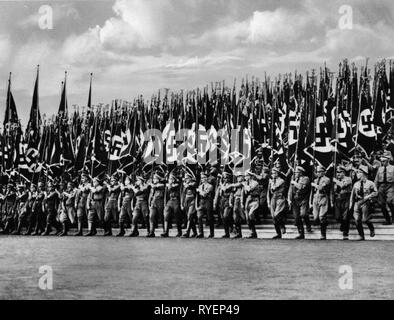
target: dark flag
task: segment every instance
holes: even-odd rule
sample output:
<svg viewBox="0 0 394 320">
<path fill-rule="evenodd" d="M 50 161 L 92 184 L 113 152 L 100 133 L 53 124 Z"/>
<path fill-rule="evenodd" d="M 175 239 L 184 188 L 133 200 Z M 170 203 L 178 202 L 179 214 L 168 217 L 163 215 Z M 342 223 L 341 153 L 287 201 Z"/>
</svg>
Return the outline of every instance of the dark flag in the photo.
<svg viewBox="0 0 394 320">
<path fill-rule="evenodd" d="M 369 83 L 366 74 L 362 83 L 362 90 L 360 94 L 361 96 L 360 112 L 358 124 L 358 129 L 356 139 L 356 147 L 359 146 L 366 153 L 364 154 L 370 155 L 373 150 L 374 152 L 377 136 L 375 126 L 373 119 L 372 101 L 369 92 Z"/>
<path fill-rule="evenodd" d="M 61 99 L 59 107 L 58 114 L 61 118 L 66 117 L 67 117 L 68 113 L 68 105 L 66 92 L 67 76 L 67 71 L 65 74 L 65 79 L 63 83 L 62 84 L 62 88 Z"/>
</svg>

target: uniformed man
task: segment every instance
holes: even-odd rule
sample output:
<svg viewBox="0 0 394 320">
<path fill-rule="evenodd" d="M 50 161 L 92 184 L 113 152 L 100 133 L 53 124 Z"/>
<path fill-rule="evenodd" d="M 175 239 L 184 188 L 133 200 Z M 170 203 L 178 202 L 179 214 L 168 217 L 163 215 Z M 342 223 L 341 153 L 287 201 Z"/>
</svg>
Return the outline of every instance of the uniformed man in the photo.
<svg viewBox="0 0 394 320">
<path fill-rule="evenodd" d="M 294 180 L 291 181 L 291 185 L 289 191 L 289 196 L 288 201 L 289 205 L 292 209 L 293 214 L 298 231 L 299 234 L 296 240 L 301 240 L 305 239 L 305 233 L 304 222 L 308 232 L 311 232 L 311 224 L 309 218 L 309 203 L 311 188 L 311 184 L 310 179 L 306 176 L 306 172 L 304 168 L 298 165 L 295 170 Z"/>
<path fill-rule="evenodd" d="M 210 229 L 210 233 L 209 238 L 214 238 L 214 220 L 212 208 L 213 204 L 212 205 L 213 199 L 214 187 L 209 183 L 207 175 L 203 172 L 200 176 L 200 184 L 197 189 L 198 199 L 197 208 L 198 230 L 198 234 L 197 238 L 204 238 L 204 232 L 203 219 L 205 215 L 209 224 Z"/>
<path fill-rule="evenodd" d="M 93 237 L 98 233 L 96 228 L 97 224 L 105 225 L 104 215 L 105 217 L 104 209 L 104 205 L 106 188 L 101 183 L 100 179 L 96 176 L 93 180 L 93 186 L 88 185 L 84 188 L 88 188 L 89 192 L 88 197 L 86 201 L 86 209 L 88 212 L 88 232 L 84 237 Z M 83 191 L 84 194 L 87 191 Z M 106 228 L 104 231 L 107 232 Z"/>
<path fill-rule="evenodd" d="M 137 176 L 136 184 L 132 187 L 135 197 L 135 205 L 133 211 L 132 227 L 132 231 L 129 237 L 138 237 L 139 235 L 138 226 L 138 222 L 141 215 L 145 221 L 148 228 L 148 234 L 150 233 L 149 226 L 149 214 L 148 199 L 150 191 L 150 186 L 145 180 L 142 176 Z"/>
<path fill-rule="evenodd" d="M 63 230 L 61 234 L 58 236 L 66 236 L 68 233 L 69 224 L 73 225 L 75 222 L 76 218 L 75 199 L 76 195 L 76 191 L 73 181 L 72 183 L 71 181 L 67 183 L 67 188 L 62 192 L 61 197 L 61 202 L 62 212 L 60 216 L 60 221 L 62 224 Z"/>
<path fill-rule="evenodd" d="M 261 173 L 256 176 L 256 178 L 259 184 L 260 196 L 259 207 L 262 213 L 263 218 L 265 218 L 269 212 L 269 208 L 267 200 L 268 187 L 269 181 L 269 176 L 270 176 L 268 167 L 262 167 L 261 172 Z"/>
<path fill-rule="evenodd" d="M 118 180 L 115 176 L 111 176 L 110 183 L 106 185 L 107 189 L 107 193 L 105 209 L 104 224 L 104 236 L 109 237 L 107 236 L 112 236 L 112 222 L 117 222 L 119 214 L 118 209 L 118 200 L 121 190 Z"/>
<path fill-rule="evenodd" d="M 29 213 L 28 202 L 29 197 L 29 193 L 27 189 L 25 184 L 22 183 L 18 185 L 18 188 L 16 200 L 16 205 L 15 220 L 14 218 L 16 228 L 12 234 L 13 235 L 20 235 L 23 227 L 26 224 Z"/>
<path fill-rule="evenodd" d="M 353 208 L 354 216 L 356 223 L 356 227 L 358 231 L 359 235 L 359 240 L 361 241 L 365 240 L 364 230 L 363 227 L 363 223 L 367 224 L 370 231 L 370 236 L 373 237 L 375 236 L 375 229 L 371 221 L 372 216 L 371 213 L 372 209 L 372 205 L 371 201 L 378 196 L 378 192 L 376 186 L 372 181 L 368 180 L 368 167 L 360 165 L 358 172 L 358 180 L 355 184 L 352 190 L 350 201 L 350 207 Z"/>
<path fill-rule="evenodd" d="M 132 207 L 133 191 L 131 187 L 131 181 L 130 177 L 127 176 L 123 185 L 121 185 L 121 191 L 118 202 L 118 209 L 120 213 L 119 221 L 120 231 L 117 237 L 123 237 L 125 234 L 125 227 L 126 223 L 131 223 L 132 221 Z"/>
<path fill-rule="evenodd" d="M 343 233 L 343 239 L 348 241 L 349 237 L 350 217 L 350 197 L 352 189 L 352 179 L 345 175 L 345 168 L 342 166 L 337 166 L 337 176 L 333 179 L 334 185 L 334 201 L 335 215 L 336 219 L 341 225 L 340 229 Z"/>
<path fill-rule="evenodd" d="M 382 165 L 378 170 L 375 180 L 375 184 L 378 189 L 378 202 L 382 210 L 384 217 L 386 221 L 384 225 L 392 225 L 392 216 L 394 216 L 394 166 L 389 163 L 392 158 L 391 153 L 387 151 L 383 153 L 380 160 Z M 390 209 L 391 215 L 387 209 L 387 207 Z"/>
<path fill-rule="evenodd" d="M 273 168 L 270 181 L 269 182 L 268 193 L 267 197 L 271 212 L 272 217 L 277 235 L 273 237 L 274 240 L 282 238 L 282 230 L 281 228 L 283 224 L 284 214 L 287 209 L 286 196 L 286 182 L 283 176 L 279 175 L 282 173 L 276 168 Z"/>
<path fill-rule="evenodd" d="M 77 211 L 77 215 L 78 231 L 75 235 L 76 236 L 82 236 L 83 234 L 83 221 L 87 214 L 87 201 L 90 193 L 90 189 L 91 187 L 88 175 L 84 174 L 82 174 L 81 178 L 81 182 L 76 192 L 75 201 L 75 207 Z"/>
<path fill-rule="evenodd" d="M 164 197 L 166 186 L 163 176 L 159 172 L 155 172 L 152 179 L 152 183 L 150 185 L 150 190 L 148 204 L 149 202 L 149 220 L 150 228 L 149 226 L 150 231 L 147 236 L 149 238 L 155 238 L 155 229 L 158 223 L 159 219 L 163 216 L 164 212 Z M 163 223 L 163 233 L 164 231 L 164 220 Z"/>
<path fill-rule="evenodd" d="M 257 217 L 256 216 L 259 208 L 260 194 L 259 185 L 257 181 L 256 177 L 251 171 L 247 171 L 245 176 L 244 189 L 243 195 L 246 200 L 245 203 L 245 212 L 246 218 L 249 228 L 251 232 L 249 239 L 257 239 L 256 225 L 256 221 Z"/>
<path fill-rule="evenodd" d="M 37 195 L 37 187 L 36 185 L 32 183 L 29 190 L 28 195 L 28 205 L 27 203 L 28 209 L 27 225 L 28 227 L 26 233 L 23 235 L 28 236 L 30 236 L 33 232 L 34 228 L 36 224 L 36 220 L 37 218 L 35 213 L 34 212 L 34 205 L 36 201 Z"/>
<path fill-rule="evenodd" d="M 196 193 L 197 185 L 195 177 L 190 174 L 191 173 L 186 173 L 184 182 L 183 186 L 183 190 L 181 206 L 182 211 L 186 212 L 187 218 L 187 222 L 186 233 L 182 236 L 185 238 L 189 238 L 192 231 L 191 238 L 197 237 L 197 231 L 196 224 L 197 220 L 196 201 Z"/>
<path fill-rule="evenodd" d="M 236 182 L 232 185 L 233 197 L 233 202 L 231 203 L 233 206 L 233 217 L 235 229 L 235 235 L 233 239 L 242 239 L 242 222 L 245 218 L 244 211 L 244 205 L 243 201 L 244 197 L 244 175 L 240 172 L 235 173 L 236 178 Z"/>
<path fill-rule="evenodd" d="M 60 231 L 56 220 L 59 204 L 59 194 L 55 187 L 54 183 L 50 181 L 47 184 L 47 192 L 45 193 L 45 197 L 43 203 L 43 210 L 46 216 L 46 227 L 45 231 L 40 235 L 44 236 L 48 236 L 54 226 L 57 230 L 57 233 L 61 232 Z"/>
<path fill-rule="evenodd" d="M 168 238 L 169 236 L 169 224 L 174 217 L 176 222 L 177 228 L 177 237 L 182 237 L 182 217 L 180 205 L 180 191 L 181 185 L 177 177 L 172 173 L 169 177 L 167 186 L 168 198 L 169 199 L 165 205 L 164 214 L 164 231 L 161 237 Z"/>
<path fill-rule="evenodd" d="M 219 172 L 217 168 L 216 167 L 212 167 L 209 173 L 208 180 L 208 181 L 214 188 L 215 191 L 218 187 L 220 182 Z M 223 225 L 222 216 L 223 215 L 212 207 L 214 218 L 217 214 L 217 222 L 216 227 L 219 228 Z M 214 197 L 216 195 L 213 195 L 213 199 Z"/>
<path fill-rule="evenodd" d="M 326 175 L 326 170 L 323 166 L 318 166 L 317 171 L 317 177 L 312 184 L 313 190 L 311 195 L 312 199 L 313 213 L 315 225 L 318 225 L 320 222 L 321 236 L 321 240 L 326 240 L 326 233 L 328 222 L 327 215 L 329 210 L 330 200 L 330 187 L 331 183 L 330 179 Z"/>
<path fill-rule="evenodd" d="M 32 213 L 34 217 L 35 225 L 34 232 L 33 232 L 32 236 L 36 236 L 40 235 L 45 231 L 46 217 L 43 204 L 45 197 L 46 191 L 44 182 L 40 181 L 39 183 L 38 181 L 38 188 L 36 196 L 32 198 Z"/>
<path fill-rule="evenodd" d="M 4 213 L 5 201 L 4 203 L 5 198 L 5 194 L 4 189 L 2 184 L 0 184 L 0 229 L 3 230 L 4 228 L 3 219 Z"/>
<path fill-rule="evenodd" d="M 6 193 L 4 199 L 4 207 L 5 205 L 4 213 L 5 217 L 4 218 L 4 229 L 2 233 L 4 234 L 8 234 L 12 232 L 15 213 L 16 211 L 16 200 L 17 196 L 14 184 L 12 183 L 8 183 L 7 186 Z"/>
<path fill-rule="evenodd" d="M 231 182 L 231 175 L 225 171 L 223 174 L 223 180 L 220 184 L 216 191 L 215 195 L 214 204 L 214 208 L 215 212 L 218 208 L 221 214 L 224 227 L 225 234 L 224 234 L 223 238 L 230 238 L 230 226 L 232 219 L 234 197 L 233 194 L 233 185 Z"/>
</svg>

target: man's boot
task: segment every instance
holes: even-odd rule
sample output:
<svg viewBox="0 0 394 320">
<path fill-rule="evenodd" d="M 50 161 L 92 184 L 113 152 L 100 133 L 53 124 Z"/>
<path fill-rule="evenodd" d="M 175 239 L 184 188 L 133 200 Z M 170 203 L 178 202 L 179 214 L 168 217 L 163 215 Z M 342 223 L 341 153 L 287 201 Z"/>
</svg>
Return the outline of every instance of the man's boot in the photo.
<svg viewBox="0 0 394 320">
<path fill-rule="evenodd" d="M 88 222 L 88 226 L 89 232 L 85 235 L 83 236 L 88 237 L 92 237 L 96 235 L 95 227 L 94 226 L 92 222 Z"/>
<path fill-rule="evenodd" d="M 83 232 L 82 219 L 80 218 L 78 218 L 78 230 L 76 234 L 73 235 L 79 237 L 83 236 Z"/>
<path fill-rule="evenodd" d="M 210 223 L 210 233 L 209 238 L 213 239 L 215 236 L 215 228 L 214 223 L 212 220 Z"/>
<path fill-rule="evenodd" d="M 21 233 L 22 226 L 21 222 L 18 222 L 16 230 L 11 233 L 13 235 L 20 235 Z"/>
<path fill-rule="evenodd" d="M 47 236 L 51 233 L 52 229 L 51 231 L 51 226 L 49 225 L 48 224 L 45 230 L 41 235 L 42 236 Z"/>
<path fill-rule="evenodd" d="M 358 241 L 364 241 L 365 239 L 364 229 L 362 223 L 360 222 L 356 222 L 356 228 L 359 234 L 359 237 Z"/>
<path fill-rule="evenodd" d="M 116 236 L 117 237 L 124 237 L 125 235 L 125 230 L 123 222 L 121 222 L 119 223 L 120 231 Z"/>
<path fill-rule="evenodd" d="M 183 235 L 182 238 L 190 238 L 191 226 L 191 222 L 189 219 L 187 222 L 186 231 Z"/>
<path fill-rule="evenodd" d="M 235 233 L 236 233 L 234 237 L 232 238 L 235 239 L 241 239 L 242 237 L 242 230 L 241 225 L 237 224 L 235 226 Z"/>
<path fill-rule="evenodd" d="M 177 236 L 175 237 L 179 238 L 182 237 L 182 227 L 183 227 L 181 222 L 177 224 Z"/>
<path fill-rule="evenodd" d="M 304 240 L 305 238 L 305 234 L 304 227 L 302 221 L 300 221 L 297 225 L 299 234 L 298 237 L 295 238 L 295 240 Z"/>
<path fill-rule="evenodd" d="M 162 238 L 168 238 L 169 236 L 169 223 L 170 222 L 166 221 L 164 223 L 164 231 L 161 235 Z"/>
<path fill-rule="evenodd" d="M 374 226 L 371 222 L 367 222 L 367 225 L 370 231 L 370 237 L 373 238 L 374 238 L 376 234 L 375 235 L 375 230 Z"/>
<path fill-rule="evenodd" d="M 7 235 L 10 233 L 10 222 L 7 221 L 4 227 L 4 231 L 3 229 L 2 234 Z"/>
<path fill-rule="evenodd" d="M 254 221 L 250 221 L 249 223 L 249 227 L 251 231 L 251 235 L 247 238 L 250 239 L 257 239 L 257 234 L 255 226 Z"/>
<path fill-rule="evenodd" d="M 308 215 L 307 214 L 304 218 L 305 226 L 306 226 L 306 230 L 308 233 L 312 233 L 313 232 L 310 220 Z"/>
<path fill-rule="evenodd" d="M 26 232 L 26 233 L 23 234 L 26 236 L 30 236 L 32 234 L 33 230 L 33 228 L 31 224 L 29 224 L 28 228 Z"/>
<path fill-rule="evenodd" d="M 68 233 L 67 222 L 63 222 L 62 225 L 62 231 L 59 235 L 59 237 L 62 237 L 67 236 Z"/>
<path fill-rule="evenodd" d="M 327 239 L 326 234 L 327 227 L 327 223 L 323 222 L 325 223 L 321 223 L 321 236 L 320 240 L 325 240 Z"/>
<path fill-rule="evenodd" d="M 202 219 L 199 219 L 198 224 L 198 234 L 197 238 L 204 238 L 204 228 Z"/>
<path fill-rule="evenodd" d="M 227 221 L 223 220 L 224 230 L 225 233 L 223 237 L 221 238 L 226 239 L 230 238 L 230 229 Z"/>
<path fill-rule="evenodd" d="M 104 237 L 108 237 L 112 236 L 112 227 L 111 222 L 105 222 L 106 226 L 106 232 L 104 233 Z"/>
<path fill-rule="evenodd" d="M 274 240 L 282 239 L 282 235 L 280 225 L 277 224 L 279 223 L 275 223 L 274 225 L 276 233 L 277 233 L 277 235 L 273 237 L 273 241 Z"/>
<path fill-rule="evenodd" d="M 386 221 L 382 224 L 386 226 L 387 225 L 392 225 L 392 220 L 390 215 L 386 207 L 384 205 L 382 208 L 382 212 L 384 217 Z"/>
</svg>

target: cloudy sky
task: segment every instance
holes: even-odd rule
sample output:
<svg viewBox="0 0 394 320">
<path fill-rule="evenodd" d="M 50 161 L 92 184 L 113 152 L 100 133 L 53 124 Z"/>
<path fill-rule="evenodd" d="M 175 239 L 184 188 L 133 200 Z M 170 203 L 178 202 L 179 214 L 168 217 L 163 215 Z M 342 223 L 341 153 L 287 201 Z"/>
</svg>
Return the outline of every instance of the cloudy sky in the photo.
<svg viewBox="0 0 394 320">
<path fill-rule="evenodd" d="M 12 87 L 19 114 L 23 124 L 27 121 L 34 81 L 36 65 L 40 63 L 40 107 L 42 113 L 51 114 L 57 111 L 60 98 L 60 86 L 64 76 L 64 70 L 68 70 L 68 93 L 69 105 L 86 105 L 87 100 L 89 73 L 94 72 L 93 103 L 108 103 L 115 98 L 131 100 L 139 93 L 149 97 L 160 88 L 190 89 L 216 81 L 225 80 L 232 84 L 235 77 L 239 80 L 246 75 L 262 77 L 265 72 L 273 76 L 281 73 L 299 71 L 320 67 L 325 61 L 333 69 L 337 69 L 338 62 L 345 57 L 361 65 L 367 56 L 373 61 L 394 56 L 394 2 L 390 0 L 371 1 L 363 0 L 331 1 L 323 0 L 286 0 L 117 0 L 87 1 L 48 1 L 44 2 L 34 1 L 0 1 L 0 119 L 3 119 L 8 73 L 13 72 Z M 353 25 L 351 30 L 341 28 L 340 20 L 342 16 L 340 9 L 344 4 L 352 7 Z M 38 22 L 43 20 L 42 5 L 49 5 L 53 13 L 53 29 L 42 29 Z"/>
</svg>

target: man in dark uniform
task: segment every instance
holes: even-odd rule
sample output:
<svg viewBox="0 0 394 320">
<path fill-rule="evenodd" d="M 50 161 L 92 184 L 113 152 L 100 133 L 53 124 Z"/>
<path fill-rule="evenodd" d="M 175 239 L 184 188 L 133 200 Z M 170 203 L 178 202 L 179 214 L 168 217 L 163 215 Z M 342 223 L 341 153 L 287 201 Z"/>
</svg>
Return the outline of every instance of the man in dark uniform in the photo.
<svg viewBox="0 0 394 320">
<path fill-rule="evenodd" d="M 46 192 L 45 191 L 45 186 L 44 182 L 40 181 L 39 183 L 38 181 L 38 190 L 37 192 L 34 200 L 32 200 L 32 213 L 34 217 L 35 225 L 34 232 L 31 236 L 37 236 L 42 234 L 45 230 L 46 218 L 43 204 L 45 197 Z"/>
<path fill-rule="evenodd" d="M 260 194 L 259 185 L 254 174 L 250 171 L 247 171 L 246 175 L 246 179 L 244 183 L 244 190 L 243 195 L 246 199 L 245 204 L 245 213 L 248 224 L 251 234 L 248 238 L 251 239 L 257 239 L 257 234 L 255 225 L 256 223 L 256 215 L 258 211 L 260 198 Z"/>
<path fill-rule="evenodd" d="M 387 151 L 382 154 L 381 159 L 381 166 L 378 170 L 375 180 L 375 184 L 378 189 L 378 202 L 382 210 L 384 217 L 386 221 L 383 225 L 392 225 L 392 216 L 394 216 L 394 166 L 389 163 L 392 158 L 391 153 Z M 391 215 L 387 209 L 387 207 L 390 209 Z"/>
<path fill-rule="evenodd" d="M 317 226 L 320 222 L 321 236 L 321 240 L 326 240 L 326 233 L 328 222 L 327 216 L 329 208 L 330 200 L 330 189 L 331 183 L 330 179 L 326 175 L 326 170 L 323 166 L 318 166 L 317 171 L 317 177 L 312 184 L 313 190 L 312 207 L 313 205 L 313 213 L 315 224 Z"/>
<path fill-rule="evenodd" d="M 142 176 L 137 176 L 137 180 L 135 186 L 132 186 L 133 191 L 135 196 L 135 205 L 133 211 L 132 227 L 132 231 L 130 237 L 139 237 L 138 226 L 138 222 L 141 214 L 146 223 L 148 227 L 148 234 L 150 233 L 149 226 L 149 214 L 148 199 L 150 191 L 150 187 Z"/>
<path fill-rule="evenodd" d="M 345 168 L 341 166 L 337 166 L 337 177 L 333 179 L 334 185 L 334 200 L 335 216 L 338 222 L 341 223 L 341 230 L 343 233 L 343 239 L 348 241 L 349 237 L 350 217 L 350 197 L 352 190 L 352 178 L 345 176 Z"/>
<path fill-rule="evenodd" d="M 198 229 L 198 234 L 197 238 L 204 238 L 204 230 L 203 219 L 206 215 L 210 229 L 210 233 L 209 238 L 214 238 L 214 220 L 212 206 L 214 187 L 208 182 L 208 178 L 206 174 L 202 172 L 200 177 L 201 177 L 200 185 L 197 189 L 198 199 L 197 209 Z"/>
<path fill-rule="evenodd" d="M 118 200 L 121 190 L 120 186 L 116 177 L 112 176 L 110 180 L 110 184 L 107 187 L 107 195 L 105 208 L 104 225 L 104 236 L 112 236 L 112 222 L 117 222 L 119 213 L 118 210 Z"/>
<path fill-rule="evenodd" d="M 13 184 L 12 183 L 8 183 L 4 200 L 4 204 L 5 208 L 4 211 L 5 215 L 4 220 L 4 227 L 3 234 L 8 234 L 12 231 L 13 225 L 13 220 L 15 215 L 16 209 L 16 200 L 17 196 L 15 188 Z"/>
<path fill-rule="evenodd" d="M 311 187 L 310 179 L 306 175 L 305 169 L 299 165 L 295 171 L 295 175 L 290 187 L 289 192 L 289 197 L 288 199 L 289 205 L 292 209 L 295 221 L 299 234 L 296 240 L 301 240 L 305 239 L 305 234 L 304 221 L 308 232 L 311 232 L 311 224 L 309 218 L 309 202 Z"/>
<path fill-rule="evenodd" d="M 76 192 L 75 201 L 75 207 L 77 211 L 78 232 L 74 235 L 77 236 L 82 236 L 83 234 L 83 221 L 87 214 L 87 207 L 86 209 L 87 201 L 88 197 L 90 193 L 90 187 L 89 178 L 86 174 L 82 174 L 81 179 L 81 183 L 78 188 Z"/>
<path fill-rule="evenodd" d="M 186 173 L 184 182 L 183 186 L 183 190 L 181 206 L 182 211 L 186 212 L 187 218 L 187 224 L 186 233 L 182 236 L 185 238 L 190 238 L 190 232 L 194 232 L 191 237 L 193 238 L 197 237 L 196 220 L 197 220 L 196 201 L 196 194 L 197 184 L 194 176 L 188 173 Z"/>
<path fill-rule="evenodd" d="M 36 224 L 36 215 L 33 210 L 34 210 L 34 205 L 36 201 L 37 195 L 37 186 L 31 183 L 30 188 L 28 194 L 28 205 L 27 203 L 28 208 L 27 225 L 28 227 L 26 233 L 23 235 L 29 236 L 31 235 Z"/>
<path fill-rule="evenodd" d="M 149 203 L 149 217 L 150 231 L 146 237 L 152 238 L 156 237 L 155 236 L 155 229 L 158 223 L 159 219 L 163 216 L 164 212 L 164 197 L 166 186 L 164 179 L 157 171 L 153 176 L 152 183 L 150 186 Z M 163 233 L 164 231 L 164 220 L 163 222 Z"/>
<path fill-rule="evenodd" d="M 16 228 L 12 234 L 13 235 L 20 235 L 21 233 L 22 227 L 26 224 L 29 213 L 28 210 L 29 210 L 28 205 L 29 194 L 25 184 L 20 184 L 19 186 L 18 184 L 18 189 L 16 201 L 16 210 L 15 217 L 14 221 L 15 221 Z"/>
<path fill-rule="evenodd" d="M 180 190 L 181 186 L 178 179 L 174 174 L 170 174 L 167 187 L 167 190 L 169 198 L 165 206 L 164 213 L 164 231 L 161 237 L 168 238 L 169 234 L 169 224 L 174 216 L 176 222 L 177 228 L 177 237 L 182 237 L 182 218 L 180 204 Z"/>
<path fill-rule="evenodd" d="M 5 194 L 4 189 L 2 184 L 0 184 L 0 229 L 3 230 L 4 226 L 3 221 L 5 202 L 4 204 L 5 197 Z"/>
<path fill-rule="evenodd" d="M 46 227 L 45 231 L 40 235 L 44 236 L 48 236 L 50 233 L 52 229 L 52 227 L 56 227 L 58 234 L 60 230 L 56 222 L 56 220 L 59 204 L 59 196 L 58 191 L 57 191 L 53 182 L 49 181 L 47 184 L 47 190 L 43 203 L 43 211 L 45 212 L 46 216 Z"/>
<path fill-rule="evenodd" d="M 368 180 L 368 167 L 361 165 L 358 170 L 358 180 L 353 187 L 350 199 L 350 208 L 354 208 L 353 210 L 354 214 L 354 218 L 356 222 L 356 227 L 358 231 L 359 235 L 359 240 L 361 241 L 365 240 L 364 230 L 363 227 L 363 223 L 367 224 L 370 231 L 370 236 L 375 238 L 375 229 L 371 221 L 372 216 L 371 211 L 371 201 L 378 196 L 378 192 L 376 186 L 372 181 Z"/>
<path fill-rule="evenodd" d="M 271 178 L 269 183 L 267 199 L 270 206 L 271 213 L 277 235 L 272 238 L 275 240 L 282 238 L 282 228 L 284 216 L 287 208 L 286 197 L 286 182 L 284 178 L 280 176 L 280 172 L 277 168 L 273 168 L 272 171 Z"/>
<path fill-rule="evenodd" d="M 74 183 L 70 181 L 70 182 L 67 183 L 67 188 L 63 191 L 61 195 L 62 201 L 61 200 L 62 212 L 60 217 L 60 221 L 62 224 L 63 230 L 60 236 L 66 236 L 68 233 L 69 224 L 73 225 L 75 222 L 76 217 L 75 202 L 76 190 L 74 186 Z"/>
<path fill-rule="evenodd" d="M 230 224 L 232 219 L 233 207 L 233 186 L 231 182 L 231 175 L 225 171 L 223 174 L 223 181 L 216 190 L 214 202 L 214 209 L 215 211 L 219 208 L 221 214 L 224 227 L 225 234 L 222 238 L 230 238 Z"/>
<path fill-rule="evenodd" d="M 119 220 L 120 231 L 117 237 L 123 237 L 125 234 L 125 224 L 129 222 L 130 224 L 132 221 L 132 207 L 133 191 L 131 187 L 131 181 L 130 177 L 126 176 L 124 185 L 121 185 L 121 191 L 118 202 L 118 210 L 120 211 L 120 215 Z"/>
<path fill-rule="evenodd" d="M 235 173 L 236 178 L 236 182 L 232 185 L 233 191 L 233 203 L 232 201 L 233 209 L 233 216 L 235 228 L 235 234 L 234 239 L 242 239 L 242 222 L 245 218 L 244 213 L 244 205 L 243 201 L 244 197 L 243 192 L 244 194 L 244 176 L 239 172 Z"/>
<path fill-rule="evenodd" d="M 86 185 L 85 187 L 90 191 L 88 197 L 86 201 L 86 209 L 88 212 L 88 228 L 89 232 L 84 237 L 91 237 L 97 235 L 96 225 L 100 224 L 104 225 L 105 221 L 104 220 L 104 201 L 106 188 L 99 182 L 101 181 L 97 177 L 93 179 L 93 186 Z M 87 191 L 83 191 L 84 194 Z"/>
</svg>

